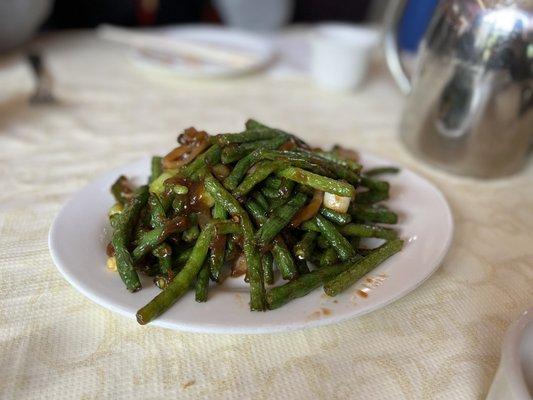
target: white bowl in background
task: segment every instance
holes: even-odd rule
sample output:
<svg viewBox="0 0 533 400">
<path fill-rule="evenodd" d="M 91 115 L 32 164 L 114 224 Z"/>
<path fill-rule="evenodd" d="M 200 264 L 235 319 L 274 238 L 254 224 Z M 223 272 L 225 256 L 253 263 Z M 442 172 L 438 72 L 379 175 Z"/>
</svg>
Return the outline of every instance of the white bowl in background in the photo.
<svg viewBox="0 0 533 400">
<path fill-rule="evenodd" d="M 486 400 L 531 400 L 533 397 L 533 307 L 524 312 L 520 318 L 512 324 L 505 335 L 502 347 L 500 363 Z"/>
<path fill-rule="evenodd" d="M 0 52 L 6 51 L 22 44 L 30 39 L 50 13 L 52 2 L 51 0 L 2 0 L 0 3 Z"/>
</svg>

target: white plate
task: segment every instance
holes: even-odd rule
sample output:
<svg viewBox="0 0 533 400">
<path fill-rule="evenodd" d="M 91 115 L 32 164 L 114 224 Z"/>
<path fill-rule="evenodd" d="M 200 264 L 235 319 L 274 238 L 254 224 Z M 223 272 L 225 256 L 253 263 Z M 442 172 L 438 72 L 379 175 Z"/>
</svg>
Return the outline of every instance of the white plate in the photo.
<svg viewBox="0 0 533 400">
<path fill-rule="evenodd" d="M 276 310 L 265 312 L 250 312 L 248 308 L 248 288 L 242 279 L 228 278 L 223 284 L 213 287 L 206 303 L 195 303 L 193 291 L 187 294 L 165 313 L 150 324 L 173 329 L 197 332 L 228 333 L 264 333 L 294 330 L 335 323 L 364 314 L 388 304 L 412 291 L 433 273 L 441 263 L 450 245 L 453 232 L 453 220 L 448 204 L 440 191 L 425 179 L 405 168 L 397 175 L 391 175 L 387 177 L 391 184 L 391 200 L 386 203 L 401 216 L 397 228 L 406 242 L 403 250 L 382 264 L 367 277 L 374 277 L 375 287 L 369 290 L 363 287 L 364 279 L 347 291 L 334 298 L 329 298 L 319 289 Z M 71 198 L 62 209 L 51 226 L 49 238 L 49 246 L 53 259 L 59 270 L 73 286 L 93 301 L 115 312 L 134 318 L 136 311 L 154 297 L 160 291 L 147 279 L 143 281 L 143 290 L 132 294 L 125 289 L 117 273 L 107 269 L 105 249 L 110 237 L 110 228 L 107 217 L 107 210 L 114 203 L 108 189 L 120 173 L 143 182 L 149 172 L 150 159 L 146 158 L 110 172 L 92 182 Z M 364 154 L 362 161 L 366 167 L 393 164 L 388 161 Z M 367 298 L 361 297 L 359 290 L 368 291 Z"/>
<path fill-rule="evenodd" d="M 272 60 L 274 53 L 273 45 L 270 41 L 257 35 L 250 33 L 215 25 L 193 25 L 187 26 L 160 29 L 156 31 L 161 35 L 171 38 L 215 46 L 222 49 L 241 51 L 251 56 L 250 63 L 239 67 L 226 66 L 194 61 L 179 57 L 170 57 L 144 51 L 134 51 L 134 61 L 139 67 L 147 68 L 151 71 L 156 71 L 178 76 L 200 78 L 217 78 L 237 76 L 255 71 L 263 67 Z"/>
</svg>

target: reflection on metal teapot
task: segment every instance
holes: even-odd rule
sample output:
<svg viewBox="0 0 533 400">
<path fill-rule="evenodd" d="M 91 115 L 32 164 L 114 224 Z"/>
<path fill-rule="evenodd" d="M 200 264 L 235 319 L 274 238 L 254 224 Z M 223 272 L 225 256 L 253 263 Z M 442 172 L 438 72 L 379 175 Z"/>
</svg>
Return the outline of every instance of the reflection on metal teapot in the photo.
<svg viewBox="0 0 533 400">
<path fill-rule="evenodd" d="M 526 157 L 533 129 L 533 1 L 448 0 L 440 1 L 420 47 L 415 73 L 411 83 L 404 72 L 397 50 L 395 28 L 400 18 L 404 1 L 392 2 L 388 15 L 388 29 L 385 43 L 387 59 L 391 72 L 402 89 L 409 94 L 400 127 L 401 136 L 407 147 L 422 158 L 453 172 L 480 177 L 495 177 L 509 174 L 519 169 Z"/>
</svg>

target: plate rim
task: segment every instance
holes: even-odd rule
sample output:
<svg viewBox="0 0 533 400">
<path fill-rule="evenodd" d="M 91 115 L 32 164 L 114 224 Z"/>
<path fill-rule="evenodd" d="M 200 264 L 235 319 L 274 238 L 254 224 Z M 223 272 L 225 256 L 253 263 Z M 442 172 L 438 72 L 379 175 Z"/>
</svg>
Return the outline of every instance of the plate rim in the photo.
<svg viewBox="0 0 533 400">
<path fill-rule="evenodd" d="M 446 222 L 449 226 L 449 234 L 439 254 L 434 259 L 433 266 L 423 278 L 399 291 L 385 301 L 377 303 L 355 314 L 344 314 L 331 316 L 288 325 L 273 325 L 263 324 L 251 327 L 230 327 L 222 325 L 205 323 L 195 324 L 176 322 L 169 322 L 159 319 L 152 321 L 150 325 L 178 331 L 194 333 L 225 334 L 258 334 L 281 333 L 307 329 L 336 324 L 349 320 L 357 318 L 387 306 L 413 292 L 431 277 L 441 266 L 453 242 L 455 227 L 452 211 L 447 199 L 440 189 L 425 177 L 395 161 L 385 159 L 365 150 L 359 150 L 363 157 L 371 158 L 381 163 L 398 165 L 402 170 L 408 171 L 422 181 L 427 186 L 432 189 L 444 206 L 445 218 Z M 130 165 L 147 161 L 151 158 L 146 156 L 111 169 L 99 174 L 67 198 L 54 218 L 50 227 L 48 235 L 48 245 L 50 254 L 57 269 L 69 284 L 82 294 L 93 302 L 111 311 L 126 317 L 131 320 L 137 319 L 129 311 L 120 306 L 106 300 L 84 287 L 83 283 L 76 275 L 71 273 L 62 263 L 56 249 L 53 245 L 55 233 L 58 229 L 61 214 L 81 193 L 96 181 L 103 179 L 114 173 L 119 173 Z"/>
</svg>

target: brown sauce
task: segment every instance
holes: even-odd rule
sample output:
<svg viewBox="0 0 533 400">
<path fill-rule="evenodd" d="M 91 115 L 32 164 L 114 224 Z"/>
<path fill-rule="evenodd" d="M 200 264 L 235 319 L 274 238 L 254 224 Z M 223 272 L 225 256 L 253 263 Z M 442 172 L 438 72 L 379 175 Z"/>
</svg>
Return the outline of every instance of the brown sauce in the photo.
<svg viewBox="0 0 533 400">
<path fill-rule="evenodd" d="M 111 242 L 110 241 L 106 247 L 106 253 L 108 257 L 113 257 L 115 253 L 114 247 L 113 246 Z"/>
</svg>

